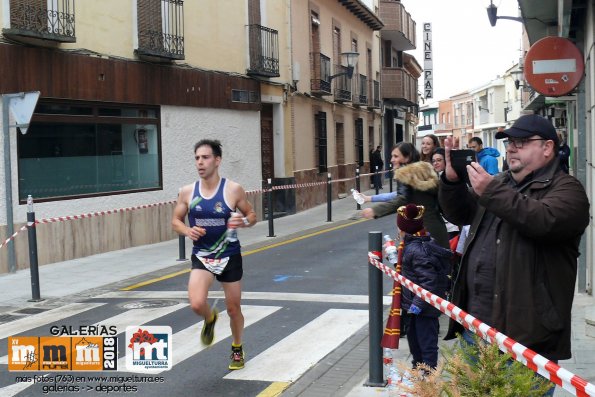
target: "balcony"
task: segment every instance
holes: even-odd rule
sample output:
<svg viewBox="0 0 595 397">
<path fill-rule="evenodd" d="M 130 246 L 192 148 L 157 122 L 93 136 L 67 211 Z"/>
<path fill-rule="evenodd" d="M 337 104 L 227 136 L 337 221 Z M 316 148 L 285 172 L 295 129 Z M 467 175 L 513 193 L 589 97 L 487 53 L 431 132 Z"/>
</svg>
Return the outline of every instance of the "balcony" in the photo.
<svg viewBox="0 0 595 397">
<path fill-rule="evenodd" d="M 14 40 L 27 43 L 37 43 L 39 39 L 46 41 L 72 43 L 76 41 L 75 32 L 75 21 L 74 0 L 10 0 L 9 4 L 10 8 L 10 28 L 2 30 L 4 35 Z"/>
<path fill-rule="evenodd" d="M 250 67 L 246 73 L 251 76 L 272 77 L 279 77 L 279 54 L 278 31 L 256 24 L 248 25 L 249 33 L 249 49 Z"/>
<path fill-rule="evenodd" d="M 335 83 L 334 96 L 334 100 L 337 102 L 348 102 L 352 101 L 352 80 L 347 77 L 346 74 L 344 74 L 334 78 Z M 335 70 L 334 75 L 345 73 L 347 72 L 347 67 L 342 65 L 335 65 Z"/>
<path fill-rule="evenodd" d="M 331 95 L 331 86 L 330 77 L 331 75 L 330 58 L 323 54 L 316 52 L 310 53 L 311 75 L 311 94 L 316 96 Z"/>
<path fill-rule="evenodd" d="M 149 60 L 184 60 L 184 31 L 183 26 L 184 20 L 182 0 L 137 0 L 138 28 L 138 48 L 136 52 L 141 58 L 145 58 Z"/>
<path fill-rule="evenodd" d="M 385 26 L 380 30 L 382 40 L 390 41 L 393 48 L 403 51 L 416 49 L 416 24 L 404 7 L 399 1 L 393 0 L 380 0 L 379 7 L 379 16 Z"/>
<path fill-rule="evenodd" d="M 405 106 L 413 106 L 418 104 L 417 85 L 417 80 L 412 76 L 403 68 L 398 68 L 383 67 L 381 71 L 381 97 L 385 100 L 389 100 L 395 104 Z"/>
<path fill-rule="evenodd" d="M 361 74 L 358 76 L 353 75 L 353 80 L 355 84 L 355 89 L 354 91 L 352 103 L 357 106 L 366 106 L 368 102 L 368 94 L 367 96 L 368 88 L 367 77 Z"/>
<path fill-rule="evenodd" d="M 380 83 L 377 81 L 373 80 L 371 86 L 371 90 L 373 94 L 373 96 L 369 96 L 368 101 L 368 108 L 371 109 L 376 108 L 380 108 L 381 103 L 380 98 Z"/>
</svg>

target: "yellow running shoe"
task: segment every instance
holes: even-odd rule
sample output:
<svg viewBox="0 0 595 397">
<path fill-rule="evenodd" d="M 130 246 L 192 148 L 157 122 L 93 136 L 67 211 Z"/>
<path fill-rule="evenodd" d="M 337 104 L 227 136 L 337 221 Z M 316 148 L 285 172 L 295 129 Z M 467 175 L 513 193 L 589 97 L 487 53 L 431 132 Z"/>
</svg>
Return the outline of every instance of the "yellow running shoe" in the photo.
<svg viewBox="0 0 595 397">
<path fill-rule="evenodd" d="M 237 347 L 233 346 L 232 345 L 231 361 L 228 368 L 231 370 L 236 370 L 244 368 L 245 359 L 245 355 L 242 346 Z"/>
<path fill-rule="evenodd" d="M 214 331 L 216 322 L 218 318 L 218 311 L 215 307 L 212 311 L 213 315 L 213 319 L 209 322 L 205 319 L 202 330 L 201 335 L 201 340 L 203 344 L 208 346 L 212 344 L 214 339 Z"/>
</svg>

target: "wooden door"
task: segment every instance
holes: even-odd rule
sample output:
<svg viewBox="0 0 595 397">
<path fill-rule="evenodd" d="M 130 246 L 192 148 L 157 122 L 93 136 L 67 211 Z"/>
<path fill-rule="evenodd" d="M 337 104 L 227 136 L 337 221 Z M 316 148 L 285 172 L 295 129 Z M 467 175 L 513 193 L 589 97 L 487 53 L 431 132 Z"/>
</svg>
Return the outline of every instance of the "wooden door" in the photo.
<svg viewBox="0 0 595 397">
<path fill-rule="evenodd" d="M 274 178 L 274 153 L 273 130 L 273 104 L 262 104 L 261 117 L 261 145 L 262 155 L 261 159 L 262 179 L 266 182 L 268 178 Z"/>
</svg>

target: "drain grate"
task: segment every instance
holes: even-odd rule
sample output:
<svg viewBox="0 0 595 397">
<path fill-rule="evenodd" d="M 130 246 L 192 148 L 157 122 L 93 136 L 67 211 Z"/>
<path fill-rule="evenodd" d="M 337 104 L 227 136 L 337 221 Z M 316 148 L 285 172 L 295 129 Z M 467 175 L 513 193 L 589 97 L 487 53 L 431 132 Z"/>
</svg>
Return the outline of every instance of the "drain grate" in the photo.
<svg viewBox="0 0 595 397">
<path fill-rule="evenodd" d="M 25 308 L 23 309 L 22 309 L 14 311 L 14 313 L 27 314 L 37 314 L 48 310 L 50 309 L 44 308 Z"/>
<path fill-rule="evenodd" d="M 179 301 L 175 300 L 159 299 L 161 300 L 144 300 L 124 303 L 119 305 L 121 307 L 127 309 L 153 308 L 173 306 L 179 303 Z"/>
<path fill-rule="evenodd" d="M 4 315 L 0 315 L 0 323 L 3 323 L 12 321 L 16 319 L 23 318 L 22 316 L 17 316 L 9 314 L 2 314 Z"/>
</svg>

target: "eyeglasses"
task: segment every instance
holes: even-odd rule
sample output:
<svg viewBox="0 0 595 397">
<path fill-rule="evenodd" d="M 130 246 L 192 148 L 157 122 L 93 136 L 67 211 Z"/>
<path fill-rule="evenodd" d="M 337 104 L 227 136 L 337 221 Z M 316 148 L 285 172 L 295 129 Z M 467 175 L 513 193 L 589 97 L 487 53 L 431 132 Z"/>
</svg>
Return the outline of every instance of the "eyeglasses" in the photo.
<svg viewBox="0 0 595 397">
<path fill-rule="evenodd" d="M 437 163 L 442 162 L 445 160 L 442 158 L 438 158 L 436 159 L 432 159 L 431 162 L 433 163 Z"/>
<path fill-rule="evenodd" d="M 505 140 L 504 139 L 503 143 L 506 149 L 510 144 L 513 144 L 515 148 L 519 149 L 523 148 L 524 144 L 527 143 L 531 141 L 545 141 L 548 139 L 540 138 L 509 138 Z"/>
</svg>

